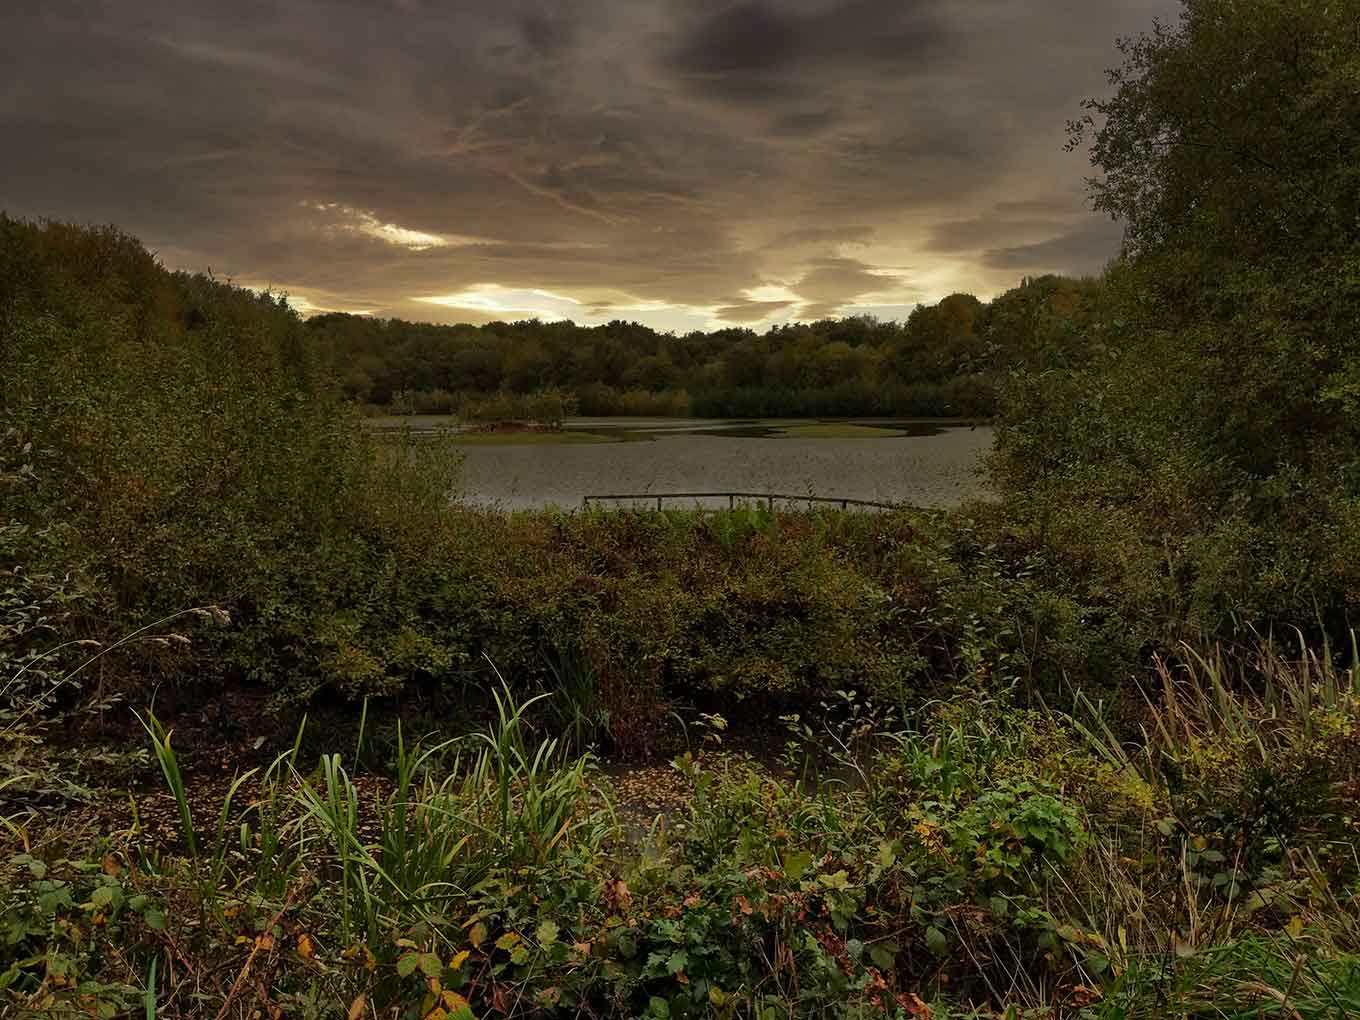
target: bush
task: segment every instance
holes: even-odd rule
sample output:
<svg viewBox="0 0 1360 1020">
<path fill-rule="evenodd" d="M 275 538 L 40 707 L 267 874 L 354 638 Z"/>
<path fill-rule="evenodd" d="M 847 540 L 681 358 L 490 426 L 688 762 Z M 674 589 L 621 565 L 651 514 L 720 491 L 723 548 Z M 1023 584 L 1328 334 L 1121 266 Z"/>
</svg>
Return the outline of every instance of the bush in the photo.
<svg viewBox="0 0 1360 1020">
<path fill-rule="evenodd" d="M 556 389 L 526 394 L 503 391 L 485 398 L 472 398 L 464 401 L 458 413 L 469 420 L 479 422 L 524 421 L 560 428 L 564 420 L 576 414 L 578 408 L 576 396 Z"/>
<path fill-rule="evenodd" d="M 435 650 L 419 633 L 422 550 L 441 533 L 455 462 L 436 444 L 391 445 L 374 442 L 315 359 L 297 316 L 280 301 L 201 278 L 166 273 L 134 242 L 117 232 L 30 225 L 0 218 L 5 289 L 21 293 L 0 319 L 0 431 L 7 445 L 42 460 L 35 473 L 0 491 L 0 516 L 32 535 L 61 535 L 31 549 L 24 576 L 81 577 L 99 594 L 101 612 L 77 635 L 109 643 L 147 623 L 192 606 L 228 605 L 233 625 L 206 636 L 194 651 L 130 649 L 104 666 L 104 684 L 192 677 L 200 684 L 250 681 L 302 694 L 361 673 L 370 689 L 439 666 Z M 55 636 L 76 636 L 64 625 Z"/>
</svg>

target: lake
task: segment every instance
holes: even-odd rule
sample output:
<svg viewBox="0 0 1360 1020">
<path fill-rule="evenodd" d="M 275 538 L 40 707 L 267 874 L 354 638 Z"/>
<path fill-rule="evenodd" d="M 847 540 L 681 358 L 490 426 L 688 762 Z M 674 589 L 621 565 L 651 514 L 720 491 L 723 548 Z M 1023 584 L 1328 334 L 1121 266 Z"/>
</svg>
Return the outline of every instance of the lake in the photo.
<svg viewBox="0 0 1360 1020">
<path fill-rule="evenodd" d="M 993 442 L 991 428 L 936 421 L 872 419 L 850 421 L 579 418 L 569 420 L 561 437 L 524 435 L 469 436 L 460 448 L 465 457 L 463 497 L 469 501 L 514 510 L 553 506 L 576 509 L 587 495 L 730 491 L 808 495 L 944 507 L 987 493 L 977 468 Z M 433 419 L 403 419 L 414 429 L 431 428 Z M 668 506 L 694 506 L 690 500 L 667 502 Z M 705 506 L 726 505 L 724 499 L 706 501 Z M 390 419 L 375 424 L 391 426 L 400 422 Z"/>
</svg>

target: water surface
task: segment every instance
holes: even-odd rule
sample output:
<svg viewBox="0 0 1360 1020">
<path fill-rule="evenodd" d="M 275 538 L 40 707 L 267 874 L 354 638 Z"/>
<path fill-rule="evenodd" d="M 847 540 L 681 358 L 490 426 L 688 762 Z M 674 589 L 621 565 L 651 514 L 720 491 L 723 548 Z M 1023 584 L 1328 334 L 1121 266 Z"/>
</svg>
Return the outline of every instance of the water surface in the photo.
<svg viewBox="0 0 1360 1020">
<path fill-rule="evenodd" d="M 580 506 L 584 496 L 739 491 L 858 499 L 943 508 L 986 493 L 977 467 L 993 441 L 991 428 L 933 421 L 869 419 L 854 421 L 777 420 L 637 419 L 571 419 L 567 428 L 617 440 L 593 444 L 464 446 L 464 499 L 509 509 Z M 668 506 L 695 505 L 690 501 L 667 501 Z M 724 498 L 703 505 L 726 505 Z"/>
</svg>

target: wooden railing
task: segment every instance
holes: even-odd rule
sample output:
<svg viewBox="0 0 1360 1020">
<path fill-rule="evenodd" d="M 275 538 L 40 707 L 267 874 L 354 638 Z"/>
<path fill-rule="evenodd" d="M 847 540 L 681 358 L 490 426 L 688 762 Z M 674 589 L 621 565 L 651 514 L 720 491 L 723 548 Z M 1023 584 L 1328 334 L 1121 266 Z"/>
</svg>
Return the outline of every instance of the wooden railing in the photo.
<svg viewBox="0 0 1360 1020">
<path fill-rule="evenodd" d="M 729 509 L 735 508 L 737 500 L 763 502 L 772 510 L 776 502 L 839 505 L 841 509 L 858 506 L 886 509 L 907 509 L 906 504 L 847 498 L 784 494 L 722 491 L 718 492 L 684 492 L 588 495 L 583 497 L 583 507 L 589 507 L 592 502 L 655 501 L 657 511 L 663 509 L 663 501 L 671 500 L 728 499 Z"/>
</svg>

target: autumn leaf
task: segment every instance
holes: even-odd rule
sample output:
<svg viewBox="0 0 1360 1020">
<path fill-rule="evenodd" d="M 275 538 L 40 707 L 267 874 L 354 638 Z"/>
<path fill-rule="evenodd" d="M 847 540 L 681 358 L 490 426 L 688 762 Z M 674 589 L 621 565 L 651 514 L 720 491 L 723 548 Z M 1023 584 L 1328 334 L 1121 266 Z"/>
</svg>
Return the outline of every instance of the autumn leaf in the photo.
<svg viewBox="0 0 1360 1020">
<path fill-rule="evenodd" d="M 453 1020 L 474 1020 L 474 1015 L 468 1002 L 464 997 L 455 992 L 447 990 L 442 993 L 442 1001 L 447 1010 L 447 1015 Z"/>
<path fill-rule="evenodd" d="M 347 1020 L 357 1020 L 365 1014 L 367 1003 L 367 993 L 361 992 L 353 1001 L 350 1006 L 347 1013 Z"/>
<path fill-rule="evenodd" d="M 904 993 L 897 996 L 897 1001 L 902 1006 L 910 1020 L 931 1020 L 933 1012 L 930 1006 L 914 993 Z"/>
</svg>

